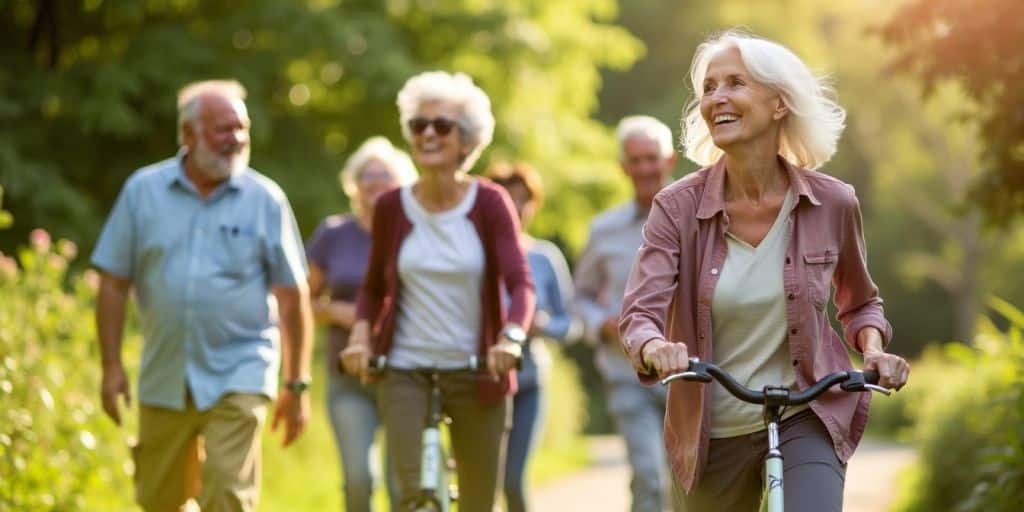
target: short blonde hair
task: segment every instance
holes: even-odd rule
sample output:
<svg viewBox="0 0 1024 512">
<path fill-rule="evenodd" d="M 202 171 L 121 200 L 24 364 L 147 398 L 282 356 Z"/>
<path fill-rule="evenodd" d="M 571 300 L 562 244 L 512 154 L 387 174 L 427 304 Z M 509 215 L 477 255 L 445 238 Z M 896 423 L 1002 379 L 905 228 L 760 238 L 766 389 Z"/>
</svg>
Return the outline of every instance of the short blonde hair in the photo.
<svg viewBox="0 0 1024 512">
<path fill-rule="evenodd" d="M 482 152 L 492 141 L 495 124 L 495 119 L 492 113 L 490 100 L 486 93 L 474 83 L 470 77 L 462 73 L 453 74 L 443 71 L 431 71 L 416 75 L 406 81 L 397 98 L 401 128 L 404 138 L 411 144 L 413 137 L 407 123 L 415 117 L 424 103 L 435 101 L 447 102 L 456 106 L 459 112 L 457 122 L 463 142 L 473 148 L 460 165 L 460 170 L 467 171 L 472 168 Z"/>
<path fill-rule="evenodd" d="M 775 42 L 734 31 L 730 31 L 710 38 L 698 46 L 691 65 L 690 75 L 695 97 L 684 110 L 681 141 L 687 158 L 703 166 L 711 165 L 723 155 L 723 151 L 714 145 L 709 129 L 700 112 L 700 104 L 706 72 L 712 58 L 720 51 L 731 48 L 737 49 L 747 70 L 755 80 L 778 92 L 789 113 L 781 121 L 780 154 L 794 164 L 810 169 L 818 168 L 828 161 L 835 153 L 839 137 L 845 126 L 846 111 L 833 99 L 834 91 L 825 78 L 815 76 L 803 61 L 789 49 Z"/>
<path fill-rule="evenodd" d="M 399 185 L 405 185 L 414 182 L 418 176 L 412 161 L 407 153 L 393 146 L 389 140 L 381 136 L 375 136 L 366 140 L 346 161 L 339 175 L 339 181 L 345 194 L 349 197 L 355 211 L 358 197 L 358 188 L 357 183 L 366 165 L 373 160 L 378 160 L 396 174 L 396 180 Z"/>
<path fill-rule="evenodd" d="M 624 147 L 627 140 L 634 137 L 641 137 L 656 142 L 659 146 L 660 156 L 665 159 L 674 152 L 671 129 L 663 123 L 654 117 L 642 115 L 624 117 L 617 126 L 615 134 L 619 147 L 620 160 L 624 159 Z"/>
<path fill-rule="evenodd" d="M 178 114 L 177 131 L 177 141 L 180 146 L 184 143 L 184 123 L 194 123 L 198 116 L 200 108 L 200 99 L 202 95 L 213 92 L 221 94 L 229 98 L 237 99 L 243 102 L 246 98 L 247 92 L 244 86 L 236 80 L 209 80 L 190 83 L 179 90 L 177 101 Z"/>
</svg>

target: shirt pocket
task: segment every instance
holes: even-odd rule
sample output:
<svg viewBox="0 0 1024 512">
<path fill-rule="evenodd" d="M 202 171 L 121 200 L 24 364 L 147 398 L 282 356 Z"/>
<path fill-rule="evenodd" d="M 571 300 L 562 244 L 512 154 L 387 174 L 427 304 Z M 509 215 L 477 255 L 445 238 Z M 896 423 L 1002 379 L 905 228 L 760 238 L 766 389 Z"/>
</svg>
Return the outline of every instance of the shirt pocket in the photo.
<svg viewBox="0 0 1024 512">
<path fill-rule="evenodd" d="M 217 265 L 217 274 L 237 278 L 241 278 L 250 274 L 260 267 L 261 257 L 261 246 L 260 239 L 253 230 L 236 226 L 220 225 L 216 238 L 217 242 L 212 249 L 217 252 L 213 259 Z"/>
<path fill-rule="evenodd" d="M 830 295 L 832 278 L 838 259 L 836 252 L 829 249 L 804 254 L 805 274 L 808 296 L 812 304 L 819 310 L 824 310 L 828 302 Z"/>
</svg>

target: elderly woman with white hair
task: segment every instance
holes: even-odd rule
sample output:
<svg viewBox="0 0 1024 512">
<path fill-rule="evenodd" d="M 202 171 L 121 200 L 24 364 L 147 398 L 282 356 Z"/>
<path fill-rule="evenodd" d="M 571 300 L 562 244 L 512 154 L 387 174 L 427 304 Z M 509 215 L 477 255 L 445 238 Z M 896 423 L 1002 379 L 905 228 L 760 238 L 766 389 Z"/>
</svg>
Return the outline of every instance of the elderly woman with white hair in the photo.
<svg viewBox="0 0 1024 512">
<path fill-rule="evenodd" d="M 535 298 L 526 259 L 519 243 L 519 227 L 514 208 L 506 191 L 488 180 L 471 177 L 468 172 L 491 140 L 495 124 L 487 95 L 465 75 L 437 71 L 419 74 L 408 80 L 398 95 L 401 125 L 420 175 L 418 182 L 381 195 L 374 213 L 370 265 L 358 300 L 357 317 L 350 344 L 341 355 L 347 371 L 366 377 L 370 357 L 387 355 L 390 369 L 379 383 L 378 398 L 387 434 L 387 441 L 399 488 L 398 510 L 408 510 L 418 499 L 421 433 L 428 400 L 428 383 L 422 375 L 410 370 L 428 368 L 463 369 L 473 358 L 486 363 L 486 376 L 468 370 L 441 375 L 442 409 L 453 420 L 449 428 L 460 488 L 460 510 L 491 511 L 496 498 L 511 395 L 517 390 L 514 370 L 534 309 Z"/>
<path fill-rule="evenodd" d="M 690 355 L 716 363 L 751 388 L 780 384 L 801 390 L 830 372 L 852 368 L 846 347 L 863 354 L 865 368 L 878 370 L 881 385 L 897 389 L 905 384 L 910 370 L 905 360 L 884 350 L 892 335 L 877 289 L 868 272 L 859 204 L 852 186 L 816 171 L 834 154 L 846 113 L 831 99 L 829 90 L 794 53 L 777 43 L 729 31 L 701 44 L 691 67 L 692 84 L 698 96 L 685 112 L 683 142 L 688 158 L 706 167 L 665 188 L 655 199 L 627 287 L 620 323 L 624 346 L 640 379 L 646 381 L 687 369 Z M 664 442 L 688 512 L 709 510 L 754 511 L 758 506 L 762 485 L 761 463 L 768 444 L 760 407 L 739 402 L 719 386 L 677 381 L 668 393 Z M 787 511 L 841 511 L 846 464 L 864 432 L 870 395 L 830 390 L 808 406 L 787 409 L 780 427 Z M 833 330 L 826 315 L 832 287 L 843 337 Z"/>
<path fill-rule="evenodd" d="M 345 511 L 370 511 L 374 484 L 371 472 L 371 449 L 380 422 L 374 388 L 343 372 L 340 366 L 339 353 L 347 346 L 350 330 L 355 321 L 355 300 L 366 271 L 369 257 L 372 218 L 376 201 L 387 190 L 410 183 L 416 179 L 416 172 L 409 155 L 394 147 L 385 137 L 372 137 L 363 143 L 347 160 L 339 176 L 342 188 L 350 201 L 352 215 L 334 215 L 323 220 L 306 245 L 309 265 L 309 285 L 315 317 L 319 323 L 327 325 L 326 359 L 328 379 L 327 407 L 343 469 Z M 389 478 L 388 492 L 393 495 L 393 478 Z"/>
</svg>

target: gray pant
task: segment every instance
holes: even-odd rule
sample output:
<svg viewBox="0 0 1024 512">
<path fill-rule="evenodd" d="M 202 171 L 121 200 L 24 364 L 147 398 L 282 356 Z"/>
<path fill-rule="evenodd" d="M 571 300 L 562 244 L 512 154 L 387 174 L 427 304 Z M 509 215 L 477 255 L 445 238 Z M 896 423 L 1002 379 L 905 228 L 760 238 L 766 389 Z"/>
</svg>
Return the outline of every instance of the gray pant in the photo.
<svg viewBox="0 0 1024 512">
<path fill-rule="evenodd" d="M 500 493 L 506 436 L 511 426 L 510 396 L 491 404 L 480 401 L 477 376 L 467 373 L 446 374 L 441 377 L 442 411 L 452 419 L 449 429 L 459 486 L 459 509 L 469 512 L 491 512 Z M 379 403 L 385 426 L 390 455 L 398 482 L 399 501 L 394 510 L 407 510 L 416 500 L 420 492 L 420 472 L 422 436 L 427 408 L 429 384 L 424 375 L 390 370 L 378 384 Z"/>
<path fill-rule="evenodd" d="M 780 424 L 780 449 L 784 458 L 783 480 L 785 508 L 786 512 L 841 512 L 846 465 L 838 460 L 830 438 L 823 424 L 809 408 L 785 420 Z M 763 489 L 763 458 L 767 451 L 767 431 L 763 430 L 752 434 L 711 440 L 708 455 L 708 463 L 697 486 L 687 496 L 678 490 L 675 496 L 683 501 L 687 512 L 721 511 L 752 512 L 758 510 Z"/>
<path fill-rule="evenodd" d="M 375 434 L 380 424 L 374 388 L 363 385 L 353 377 L 333 371 L 328 371 L 329 386 L 326 404 L 339 453 L 344 477 L 344 496 L 345 510 L 349 512 L 369 512 L 372 508 L 372 496 L 374 488 L 374 478 L 371 471 L 372 464 L 371 457 Z M 394 501 L 395 495 L 395 485 L 392 471 L 386 471 L 387 475 L 389 497 Z"/>
<path fill-rule="evenodd" d="M 608 407 L 617 427 L 626 444 L 627 454 L 632 472 L 630 487 L 632 495 L 631 512 L 661 512 L 668 501 L 665 491 L 668 487 L 668 469 L 663 441 L 663 426 L 665 410 L 665 389 L 661 386 L 645 386 L 636 381 L 630 382 L 608 382 Z"/>
</svg>

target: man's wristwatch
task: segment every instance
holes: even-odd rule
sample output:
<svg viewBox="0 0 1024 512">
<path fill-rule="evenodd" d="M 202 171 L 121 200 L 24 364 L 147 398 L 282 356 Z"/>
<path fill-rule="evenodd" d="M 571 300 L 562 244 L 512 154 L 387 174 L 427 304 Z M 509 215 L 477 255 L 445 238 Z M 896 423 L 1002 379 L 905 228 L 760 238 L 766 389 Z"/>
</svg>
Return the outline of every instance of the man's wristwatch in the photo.
<svg viewBox="0 0 1024 512">
<path fill-rule="evenodd" d="M 295 379 L 289 381 L 284 384 L 285 389 L 286 389 L 300 395 L 308 389 L 310 385 L 310 381 L 307 379 Z"/>
<path fill-rule="evenodd" d="M 521 346 L 525 345 L 527 341 L 527 333 L 522 327 L 513 324 L 506 327 L 502 332 L 502 336 L 506 339 Z"/>
</svg>

